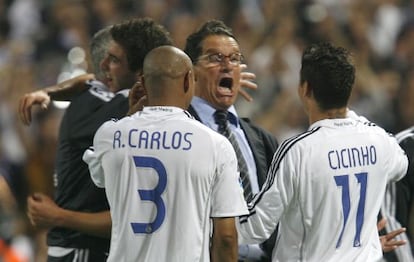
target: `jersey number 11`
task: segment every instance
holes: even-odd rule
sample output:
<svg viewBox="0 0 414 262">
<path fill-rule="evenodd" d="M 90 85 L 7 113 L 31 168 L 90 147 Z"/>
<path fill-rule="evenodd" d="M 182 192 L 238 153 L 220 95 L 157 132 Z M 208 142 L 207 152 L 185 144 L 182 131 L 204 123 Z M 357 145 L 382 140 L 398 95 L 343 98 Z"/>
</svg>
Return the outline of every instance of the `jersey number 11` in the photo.
<svg viewBox="0 0 414 262">
<path fill-rule="evenodd" d="M 361 246 L 360 237 L 364 219 L 364 214 L 366 193 L 367 181 L 367 173 L 363 172 L 354 174 L 357 180 L 360 185 L 360 196 L 356 216 L 356 234 L 355 234 L 353 246 L 357 247 Z M 337 186 L 342 188 L 342 206 L 344 219 L 342 228 L 341 233 L 337 242 L 336 248 L 340 248 L 342 238 L 349 215 L 351 206 L 350 200 L 349 183 L 349 175 L 342 175 L 338 176 L 334 176 L 335 181 Z"/>
</svg>

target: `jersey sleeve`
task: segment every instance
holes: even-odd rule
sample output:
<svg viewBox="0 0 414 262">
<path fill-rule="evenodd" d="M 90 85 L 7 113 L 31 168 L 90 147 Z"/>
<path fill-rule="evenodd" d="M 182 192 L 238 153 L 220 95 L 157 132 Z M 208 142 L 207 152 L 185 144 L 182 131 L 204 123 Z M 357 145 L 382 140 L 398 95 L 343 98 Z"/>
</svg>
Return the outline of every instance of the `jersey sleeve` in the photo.
<svg viewBox="0 0 414 262">
<path fill-rule="evenodd" d="M 223 137 L 218 144 L 217 153 L 217 163 L 215 180 L 213 185 L 212 194 L 212 204 L 211 217 L 233 217 L 247 214 L 247 207 L 244 199 L 242 187 L 240 183 L 239 174 L 237 171 L 237 160 L 236 155 L 232 146 L 228 140 Z"/>
<path fill-rule="evenodd" d="M 275 229 L 282 215 L 290 204 L 294 196 L 294 188 L 297 183 L 295 176 L 294 165 L 298 161 L 298 157 L 292 157 L 295 150 L 291 149 L 286 153 L 283 144 L 276 152 L 267 176 L 267 179 L 261 190 L 248 205 L 249 213 L 247 216 L 241 216 L 238 225 L 239 244 L 249 244 L 260 243 L 268 239 Z"/>
<path fill-rule="evenodd" d="M 400 141 L 400 145 L 407 155 L 409 162 L 408 171 L 407 169 L 407 174 L 404 178 L 402 182 L 407 185 L 407 187 L 414 190 L 414 134 L 413 134 Z"/>
<path fill-rule="evenodd" d="M 404 151 L 400 146 L 395 138 L 395 137 L 390 135 L 389 138 L 389 145 L 390 149 L 388 165 L 390 171 L 389 172 L 389 180 L 392 181 L 397 181 L 399 180 L 406 175 L 408 167 L 408 160 L 407 156 Z"/>
<path fill-rule="evenodd" d="M 88 149 L 84 152 L 83 159 L 88 165 L 92 181 L 94 182 L 96 186 L 103 188 L 105 187 L 105 179 L 102 164 L 102 157 L 108 150 L 111 146 L 111 138 L 108 131 L 113 124 L 113 121 L 108 121 L 101 126 L 97 131 L 94 137 L 93 146 Z"/>
</svg>

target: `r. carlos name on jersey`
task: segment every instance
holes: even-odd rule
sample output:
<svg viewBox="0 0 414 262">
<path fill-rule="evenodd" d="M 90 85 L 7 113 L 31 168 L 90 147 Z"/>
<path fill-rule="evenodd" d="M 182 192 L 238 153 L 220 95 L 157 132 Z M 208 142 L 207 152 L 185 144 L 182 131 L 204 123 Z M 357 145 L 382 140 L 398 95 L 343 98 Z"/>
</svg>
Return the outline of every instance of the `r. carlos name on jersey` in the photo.
<svg viewBox="0 0 414 262">
<path fill-rule="evenodd" d="M 119 130 L 115 131 L 113 135 L 113 149 L 128 147 L 133 148 L 150 149 L 159 150 L 157 149 L 168 150 L 190 150 L 192 146 L 192 140 L 193 133 L 189 132 L 171 131 L 151 131 L 145 130 L 131 129 L 125 133 Z"/>
</svg>

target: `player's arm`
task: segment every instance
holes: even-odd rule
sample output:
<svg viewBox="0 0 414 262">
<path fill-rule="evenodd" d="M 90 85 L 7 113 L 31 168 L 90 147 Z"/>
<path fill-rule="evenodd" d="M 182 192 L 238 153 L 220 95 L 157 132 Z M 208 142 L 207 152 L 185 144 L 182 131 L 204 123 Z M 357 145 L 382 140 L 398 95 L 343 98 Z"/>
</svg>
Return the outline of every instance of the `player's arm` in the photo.
<svg viewBox="0 0 414 262">
<path fill-rule="evenodd" d="M 28 210 L 27 214 L 32 224 L 37 227 L 47 228 L 56 227 L 56 226 L 61 227 L 68 228 L 88 234 L 100 237 L 110 238 L 111 232 L 111 219 L 109 211 L 104 211 L 93 213 L 72 211 L 64 209 L 56 205 L 54 201 L 46 195 L 40 193 L 36 193 L 33 195 L 28 197 Z"/>
<path fill-rule="evenodd" d="M 216 217 L 213 220 L 213 231 L 211 247 L 210 253 L 211 261 L 214 262 L 237 261 L 238 253 L 238 247 L 237 234 L 234 217 L 228 217 L 224 218 Z"/>
<path fill-rule="evenodd" d="M 87 88 L 86 81 L 89 80 L 94 79 L 94 74 L 84 74 L 68 80 L 67 80 L 52 86 L 47 87 L 37 91 L 27 93 L 20 98 L 18 111 L 21 121 L 26 125 L 30 124 L 31 120 L 31 110 L 33 105 L 40 105 L 42 109 L 46 109 L 52 100 L 69 101 L 75 95 L 79 93 Z"/>
<path fill-rule="evenodd" d="M 51 98 L 52 100 L 65 101 L 71 100 L 71 99 L 74 95 L 78 94 L 87 88 L 87 85 L 84 83 L 89 80 L 95 79 L 95 78 L 94 74 L 84 74 L 67 80 L 52 86 L 47 87 L 43 89 Z"/>
</svg>

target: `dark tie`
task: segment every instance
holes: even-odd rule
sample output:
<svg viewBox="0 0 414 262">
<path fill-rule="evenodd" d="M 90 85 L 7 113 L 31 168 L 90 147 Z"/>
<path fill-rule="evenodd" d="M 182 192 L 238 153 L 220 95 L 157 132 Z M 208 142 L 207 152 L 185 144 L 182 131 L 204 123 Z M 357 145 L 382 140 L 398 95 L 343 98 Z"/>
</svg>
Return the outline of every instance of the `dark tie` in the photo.
<svg viewBox="0 0 414 262">
<path fill-rule="evenodd" d="M 228 138 L 232 145 L 237 156 L 238 162 L 238 166 L 243 187 L 245 200 L 250 202 L 252 195 L 252 190 L 249 178 L 248 172 L 248 168 L 237 141 L 235 136 L 231 130 L 228 124 L 228 111 L 217 110 L 214 114 L 215 121 L 218 125 L 218 132 Z"/>
</svg>

